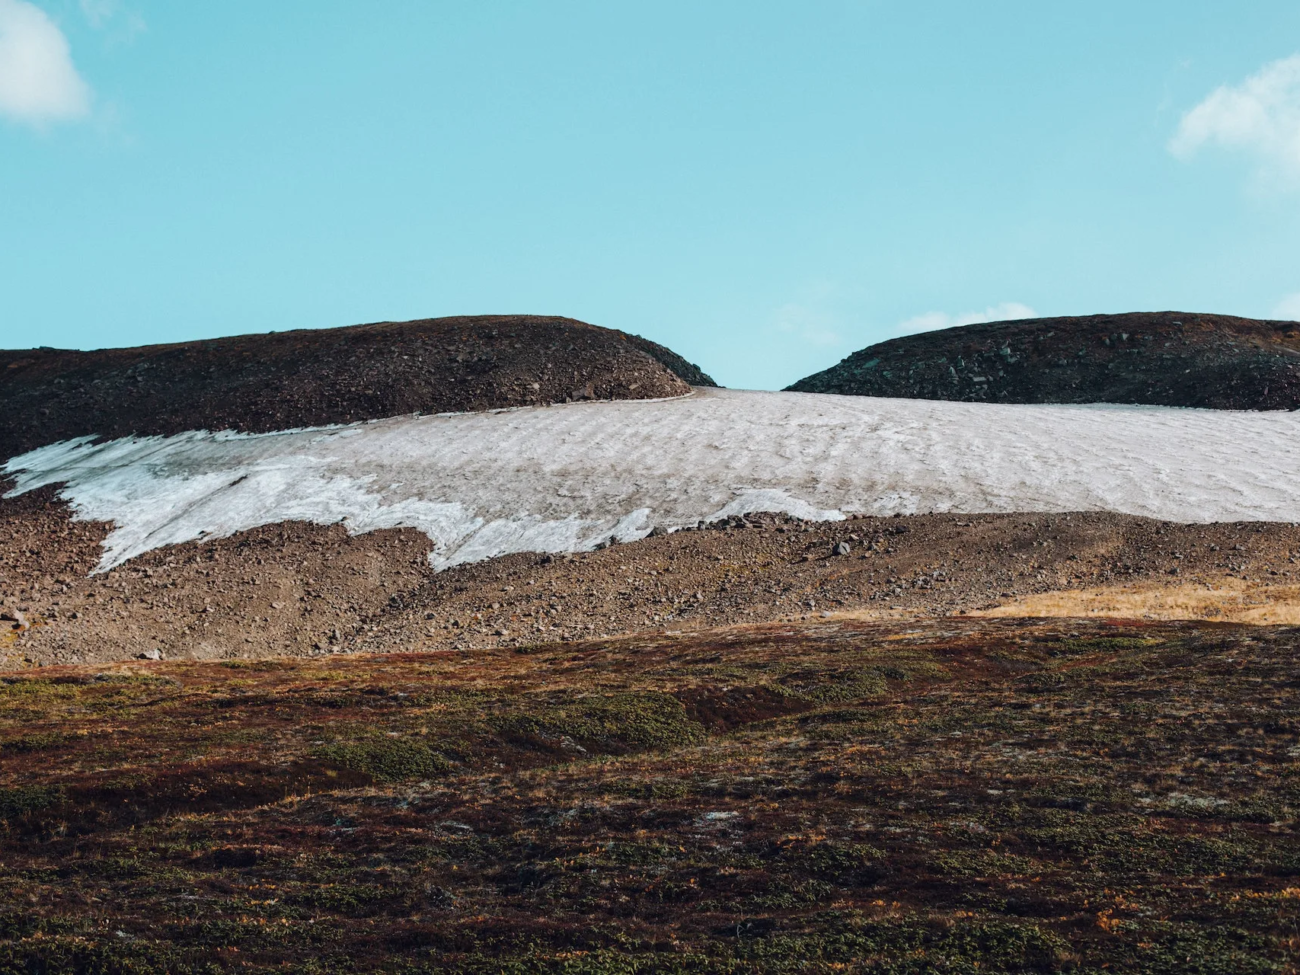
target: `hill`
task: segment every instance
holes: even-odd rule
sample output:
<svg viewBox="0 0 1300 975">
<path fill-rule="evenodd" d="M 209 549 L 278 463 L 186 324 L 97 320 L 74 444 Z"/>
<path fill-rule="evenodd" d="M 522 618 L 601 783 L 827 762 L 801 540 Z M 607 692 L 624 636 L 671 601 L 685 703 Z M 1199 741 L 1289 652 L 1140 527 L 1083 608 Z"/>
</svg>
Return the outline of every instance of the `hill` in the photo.
<svg viewBox="0 0 1300 975">
<path fill-rule="evenodd" d="M 198 429 L 258 432 L 365 420 L 416 413 L 458 412 L 589 399 L 659 398 L 685 394 L 703 373 L 669 350 L 638 337 L 565 318 L 517 315 L 460 317 L 242 336 L 138 348 L 79 351 L 43 349 L 0 352 L 0 459 L 70 437 L 169 434 Z M 672 371 L 678 362 L 688 374 L 686 381 Z"/>
<path fill-rule="evenodd" d="M 1300 324 L 1292 321 L 1262 321 L 1228 316 L 1170 312 L 1034 319 L 963 326 L 892 339 L 860 350 L 829 369 L 807 377 L 789 387 L 792 391 L 1001 403 L 1121 403 L 1246 410 L 1293 410 L 1300 406 Z"/>
</svg>

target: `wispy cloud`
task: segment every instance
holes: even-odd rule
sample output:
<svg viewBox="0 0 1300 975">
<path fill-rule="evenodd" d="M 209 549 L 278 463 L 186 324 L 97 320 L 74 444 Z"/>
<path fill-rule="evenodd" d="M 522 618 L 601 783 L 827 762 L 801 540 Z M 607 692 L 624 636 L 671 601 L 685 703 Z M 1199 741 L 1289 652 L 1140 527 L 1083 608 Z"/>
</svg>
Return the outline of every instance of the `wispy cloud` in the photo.
<svg viewBox="0 0 1300 975">
<path fill-rule="evenodd" d="M 1169 145 L 1170 152 L 1182 159 L 1188 159 L 1206 145 L 1251 153 L 1260 162 L 1262 171 L 1300 180 L 1300 53 L 1268 64 L 1239 85 L 1223 85 L 1184 115 Z"/>
<path fill-rule="evenodd" d="M 1275 319 L 1295 321 L 1300 321 L 1300 291 L 1284 297 L 1277 305 L 1273 311 L 1272 315 Z"/>
<path fill-rule="evenodd" d="M 915 316 L 899 324 L 896 329 L 897 334 L 909 334 L 971 324 L 1031 318 L 1038 317 L 1034 309 L 1022 303 L 1016 302 L 1008 302 L 989 307 L 979 312 L 972 311 L 955 314 L 933 311 Z"/>
<path fill-rule="evenodd" d="M 90 111 L 91 90 L 78 73 L 72 61 L 68 41 L 57 25 L 39 8 L 25 0 L 0 0 L 0 114 L 18 121 L 36 125 L 85 117 Z"/>
</svg>

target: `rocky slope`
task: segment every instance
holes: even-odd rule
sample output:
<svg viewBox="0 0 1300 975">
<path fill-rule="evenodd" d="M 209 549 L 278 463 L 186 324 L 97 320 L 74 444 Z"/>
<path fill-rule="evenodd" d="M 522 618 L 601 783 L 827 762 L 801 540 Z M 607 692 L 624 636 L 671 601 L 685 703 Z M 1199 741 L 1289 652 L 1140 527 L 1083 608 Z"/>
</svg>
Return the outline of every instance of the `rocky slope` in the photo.
<svg viewBox="0 0 1300 975">
<path fill-rule="evenodd" d="M 164 547 L 92 577 L 108 524 L 73 520 L 68 506 L 47 488 L 0 501 L 0 616 L 0 668 L 130 659 L 159 652 L 168 659 L 265 658 L 366 650 L 418 652 L 523 647 L 542 641 L 819 617 L 824 613 L 891 618 L 983 612 L 1056 593 L 1097 603 L 1097 591 L 1123 590 L 1123 599 L 1177 602 L 1171 615 L 1279 621 L 1294 619 L 1300 603 L 1300 527 L 1282 524 L 1179 525 L 1112 514 L 927 516 L 804 523 L 779 515 L 753 515 L 573 556 L 517 554 L 434 573 L 427 560 L 431 540 L 412 528 L 348 535 L 343 527 L 284 522 L 217 539 Z"/>
<path fill-rule="evenodd" d="M 1174 312 L 1161 312 L 1023 320 L 970 325 L 897 338 L 860 350 L 831 368 L 801 380 L 788 388 L 796 391 L 894 397 L 1013 403 L 1127 403 L 1223 409 L 1290 410 L 1300 407 L 1300 323 Z"/>
<path fill-rule="evenodd" d="M 83 352 L 51 349 L 0 351 L 0 459 L 70 437 L 172 434 L 193 429 L 230 429 L 253 433 L 424 412 L 468 411 L 585 399 L 659 398 L 683 394 L 704 375 L 669 350 L 647 340 L 565 318 L 536 316 L 475 316 L 243 336 L 148 347 Z M 672 371 L 680 363 L 687 380 Z"/>
<path fill-rule="evenodd" d="M 654 358 L 683 380 L 693 386 L 712 387 L 717 388 L 719 384 L 697 366 L 667 347 L 640 336 L 626 333 L 620 333 L 630 344 Z"/>
</svg>

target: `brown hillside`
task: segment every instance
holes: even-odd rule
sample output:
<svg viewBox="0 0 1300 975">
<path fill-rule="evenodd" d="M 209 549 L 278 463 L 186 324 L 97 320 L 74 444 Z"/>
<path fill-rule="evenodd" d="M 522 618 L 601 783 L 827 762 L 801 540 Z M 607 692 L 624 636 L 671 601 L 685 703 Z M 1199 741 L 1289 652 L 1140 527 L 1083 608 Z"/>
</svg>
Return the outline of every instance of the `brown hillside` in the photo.
<svg viewBox="0 0 1300 975">
<path fill-rule="evenodd" d="M 653 398 L 685 394 L 690 387 L 662 361 L 622 333 L 565 318 L 537 316 L 474 316 L 242 336 L 148 347 L 83 352 L 47 349 L 0 351 L 0 459 L 70 437 L 172 434 L 191 429 L 229 429 L 252 432 L 364 420 L 420 412 L 466 411 L 550 403 L 576 399 Z"/>
<path fill-rule="evenodd" d="M 858 351 L 835 366 L 791 385 L 793 391 L 1003 403 L 1114 403 L 1253 410 L 1290 410 L 1300 407 L 1300 323 L 1174 312 L 1160 312 L 1025 320 L 963 326 L 889 340 Z"/>
<path fill-rule="evenodd" d="M 539 641 L 789 620 L 828 614 L 867 618 L 1013 612 L 1017 615 L 1149 615 L 1300 623 L 1300 527 L 1283 524 L 1178 525 L 1107 513 L 1060 515 L 931 515 L 804 524 L 779 515 L 753 515 L 573 556 L 517 554 L 434 573 L 426 558 L 433 543 L 413 528 L 348 535 L 344 527 L 287 522 L 154 551 L 92 577 L 109 524 L 74 520 L 69 505 L 50 487 L 0 501 L 0 620 L 0 670 L 52 664 L 121 660 L 156 651 L 170 659 L 293 656 L 345 651 L 444 651 L 526 646 Z"/>
</svg>

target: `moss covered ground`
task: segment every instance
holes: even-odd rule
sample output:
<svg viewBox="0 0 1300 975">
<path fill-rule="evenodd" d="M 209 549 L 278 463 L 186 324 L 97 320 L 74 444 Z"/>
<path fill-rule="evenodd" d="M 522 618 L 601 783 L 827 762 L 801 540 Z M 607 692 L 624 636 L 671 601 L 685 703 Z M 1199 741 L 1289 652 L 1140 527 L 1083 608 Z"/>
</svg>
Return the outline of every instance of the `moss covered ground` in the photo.
<svg viewBox="0 0 1300 975">
<path fill-rule="evenodd" d="M 485 651 L 216 663 L 160 663 L 37 669 L 0 678 L 0 973 L 304 972 L 631 973 L 1295 972 L 1300 951 L 1300 629 L 1219 624 L 1078 620 L 948 619 L 884 624 L 837 620 Z"/>
</svg>

